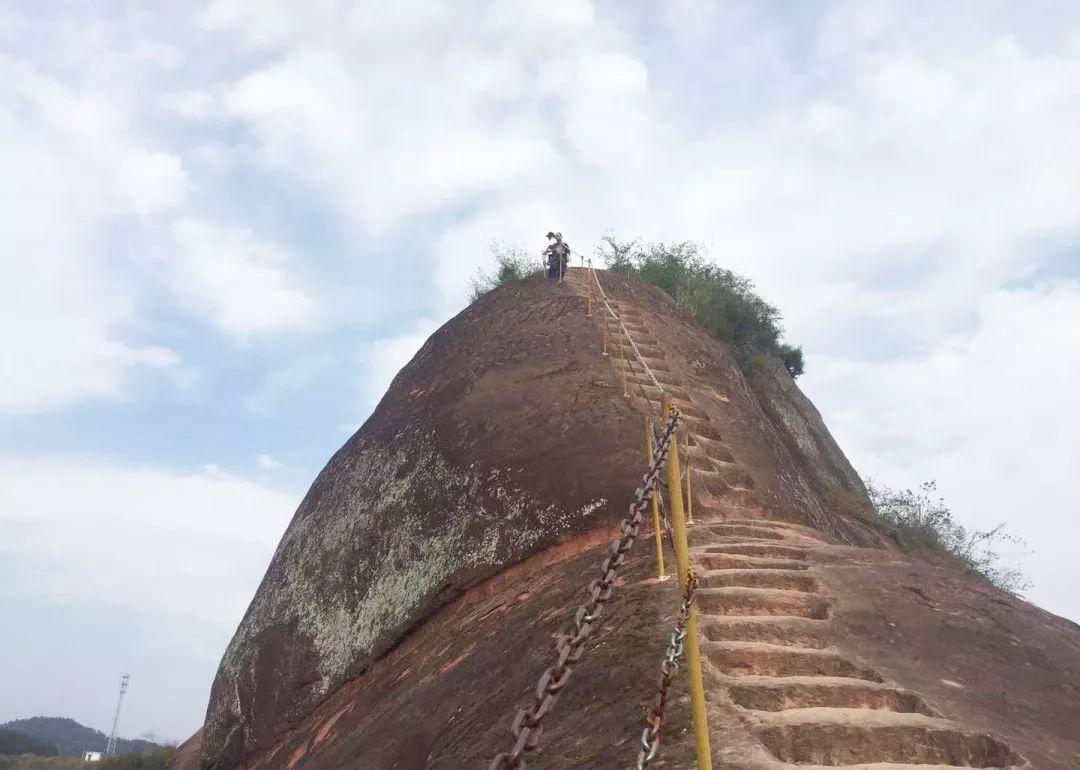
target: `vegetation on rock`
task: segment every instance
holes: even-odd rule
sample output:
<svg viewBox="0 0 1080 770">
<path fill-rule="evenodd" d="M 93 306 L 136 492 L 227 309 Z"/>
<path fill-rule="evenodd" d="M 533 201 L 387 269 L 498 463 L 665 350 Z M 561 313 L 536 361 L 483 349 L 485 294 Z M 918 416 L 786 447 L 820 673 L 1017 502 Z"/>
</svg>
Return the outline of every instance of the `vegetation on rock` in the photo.
<svg viewBox="0 0 1080 770">
<path fill-rule="evenodd" d="M 478 269 L 477 274 L 471 281 L 471 292 L 470 301 L 475 301 L 497 288 L 515 283 L 544 270 L 540 259 L 529 254 L 524 248 L 501 241 L 493 240 L 490 245 L 490 250 L 496 261 L 495 269 L 488 271 Z"/>
<path fill-rule="evenodd" d="M 732 345 L 741 364 L 752 367 L 762 355 L 774 355 L 780 358 L 791 375 L 795 378 L 804 372 L 803 349 L 782 342 L 781 312 L 757 294 L 751 280 L 710 263 L 699 245 L 686 241 L 674 244 L 656 243 L 642 244 L 637 241 L 619 241 L 615 236 L 606 236 L 596 252 L 609 269 L 659 287 L 714 336 Z M 471 282 L 471 301 L 475 301 L 497 288 L 516 283 L 530 276 L 543 272 L 541 261 L 519 246 L 495 240 L 489 245 L 496 262 L 493 270 L 479 269 Z"/>
<path fill-rule="evenodd" d="M 826 502 L 835 513 L 857 518 L 890 534 L 906 552 L 941 555 L 956 562 L 998 588 L 1016 596 L 1022 596 L 1030 585 L 1022 570 L 1004 563 L 1000 549 L 1004 544 L 1022 545 L 1021 540 L 1005 531 L 1005 524 L 1000 524 L 988 530 L 972 530 L 958 522 L 944 499 L 938 494 L 935 480 L 924 482 L 915 489 L 896 490 L 869 479 L 864 481 L 870 502 L 842 491 L 834 490 L 826 496 Z"/>
<path fill-rule="evenodd" d="M 782 342 L 781 312 L 758 295 L 750 279 L 709 262 L 701 246 L 688 241 L 670 244 L 660 242 L 644 244 L 637 241 L 621 241 L 609 234 L 597 251 L 609 269 L 659 287 L 672 297 L 676 303 L 714 336 L 732 345 L 741 363 L 752 364 L 755 357 L 772 354 L 780 358 L 791 375 L 797 378 L 804 370 L 802 348 Z"/>
</svg>

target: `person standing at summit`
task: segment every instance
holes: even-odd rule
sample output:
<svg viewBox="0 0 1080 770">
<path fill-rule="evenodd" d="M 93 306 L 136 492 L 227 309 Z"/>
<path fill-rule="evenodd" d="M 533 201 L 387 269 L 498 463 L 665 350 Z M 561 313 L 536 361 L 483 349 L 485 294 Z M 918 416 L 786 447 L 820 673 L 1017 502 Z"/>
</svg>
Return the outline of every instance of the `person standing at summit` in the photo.
<svg viewBox="0 0 1080 770">
<path fill-rule="evenodd" d="M 544 253 L 547 259 L 549 280 L 561 283 L 568 267 L 570 252 L 569 246 L 563 240 L 562 233 L 548 232 L 547 237 L 550 242 Z"/>
</svg>

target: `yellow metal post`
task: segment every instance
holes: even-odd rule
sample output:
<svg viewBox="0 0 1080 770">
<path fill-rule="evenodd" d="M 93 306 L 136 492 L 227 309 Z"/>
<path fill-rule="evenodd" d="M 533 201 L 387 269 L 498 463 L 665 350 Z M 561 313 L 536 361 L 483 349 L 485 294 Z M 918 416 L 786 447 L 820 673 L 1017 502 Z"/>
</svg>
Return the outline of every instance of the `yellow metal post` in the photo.
<svg viewBox="0 0 1080 770">
<path fill-rule="evenodd" d="M 602 356 L 608 356 L 608 340 L 609 332 L 606 317 L 601 323 L 601 329 L 603 341 L 603 349 Z"/>
<path fill-rule="evenodd" d="M 651 503 L 657 559 L 658 580 L 666 580 L 666 572 L 664 562 L 662 534 L 657 490 L 653 490 Z M 648 465 L 652 465 L 654 459 L 653 444 L 653 426 L 651 418 L 646 418 L 646 444 Z"/>
<path fill-rule="evenodd" d="M 698 770 L 712 770 L 711 755 L 702 672 L 696 606 L 692 605 L 687 623 L 685 644 L 688 666 L 688 675 L 697 752 Z M 673 432 L 670 441 L 670 448 L 667 462 L 669 494 L 669 505 L 680 586 L 685 591 L 690 566 L 686 525 L 684 515 L 681 476 L 677 440 Z M 665 396 L 662 413 L 665 424 L 670 414 L 670 400 Z"/>
</svg>

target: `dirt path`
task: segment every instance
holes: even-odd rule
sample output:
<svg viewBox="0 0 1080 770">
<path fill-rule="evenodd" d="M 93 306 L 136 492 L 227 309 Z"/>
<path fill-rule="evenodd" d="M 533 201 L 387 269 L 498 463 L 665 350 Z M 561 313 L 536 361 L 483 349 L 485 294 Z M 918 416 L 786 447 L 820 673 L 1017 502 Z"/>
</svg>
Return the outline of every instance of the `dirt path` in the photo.
<svg viewBox="0 0 1080 770">
<path fill-rule="evenodd" d="M 953 767 L 1002 768 L 1022 765 L 1025 761 L 1002 741 L 953 721 L 931 708 L 921 697 L 826 642 L 832 602 L 828 587 L 815 571 L 815 553 L 829 548 L 827 536 L 811 527 L 776 519 L 760 504 L 751 472 L 737 460 L 697 393 L 676 381 L 646 314 L 629 302 L 609 300 L 664 390 L 684 416 L 690 433 L 685 455 L 692 466 L 695 523 L 690 532 L 691 560 L 702 581 L 698 602 L 703 635 L 702 646 L 716 767 L 767 769 L 823 767 L 921 769 Z M 627 372 L 632 397 L 641 407 L 655 412 L 663 395 L 637 365 Z M 586 271 L 573 271 L 567 280 L 576 291 L 588 292 Z M 616 340 L 621 335 L 618 324 L 600 308 L 598 315 Z M 619 355 L 609 356 L 620 376 L 627 365 Z M 713 391 L 712 401 L 725 395 Z"/>
</svg>

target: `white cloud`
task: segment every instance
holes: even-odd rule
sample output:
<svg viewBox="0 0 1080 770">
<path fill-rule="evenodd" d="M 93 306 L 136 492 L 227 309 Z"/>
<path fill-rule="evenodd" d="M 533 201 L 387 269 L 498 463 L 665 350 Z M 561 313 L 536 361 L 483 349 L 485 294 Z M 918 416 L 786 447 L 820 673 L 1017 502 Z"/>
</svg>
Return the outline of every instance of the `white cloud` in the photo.
<svg viewBox="0 0 1080 770">
<path fill-rule="evenodd" d="M 188 118 L 197 119 L 204 119 L 212 116 L 219 107 L 218 102 L 214 95 L 204 90 L 193 89 L 166 94 L 161 99 L 162 106 L 166 109 Z"/>
<path fill-rule="evenodd" d="M 111 603 L 141 612 L 188 616 L 231 629 L 239 620 L 298 501 L 298 496 L 272 491 L 209 466 L 202 474 L 179 474 L 151 468 L 127 468 L 82 459 L 33 459 L 0 456 L 0 559 L 14 566 L 15 581 L 5 583 L 0 590 L 8 594 Z"/>
<path fill-rule="evenodd" d="M 1062 577 L 1075 572 L 1075 554 L 1080 545 L 1080 535 L 1073 525 L 1075 479 L 1080 477 L 1080 456 L 1074 447 L 1080 430 L 1080 411 L 1075 404 L 1075 383 L 1080 380 L 1080 346 L 1075 335 L 1080 326 L 1080 281 L 1061 281 L 1025 289 L 1003 290 L 989 294 L 979 302 L 977 323 L 972 332 L 945 338 L 921 356 L 881 363 L 811 356 L 803 385 L 824 413 L 828 424 L 861 472 L 893 486 L 910 486 L 934 478 L 960 521 L 985 530 L 1005 521 L 1009 530 L 1023 537 L 1034 554 L 1009 554 L 1025 568 L 1034 582 L 1032 595 L 1043 607 L 1073 618 L 1080 618 L 1080 598 L 1073 589 L 1075 581 Z"/>
<path fill-rule="evenodd" d="M 139 367 L 168 367 L 178 361 L 177 354 L 161 346 L 128 344 L 116 331 L 134 317 L 133 292 L 123 273 L 114 270 L 116 259 L 104 234 L 106 221 L 118 216 L 149 217 L 171 209 L 184 200 L 188 186 L 185 172 L 177 157 L 146 147 L 128 132 L 124 116 L 102 95 L 76 91 L 27 64 L 0 55 L 0 81 L 6 84 L 0 98 L 0 216 L 0 344 L 4 360 L 0 393 L 0 411 L 11 413 L 39 412 L 85 398 L 113 396 L 123 393 L 132 371 Z"/>
<path fill-rule="evenodd" d="M 786 21 L 747 3 L 720 8 L 683 2 L 664 7 L 654 37 L 635 39 L 636 11 L 585 4 L 498 6 L 478 3 L 466 22 L 421 3 L 347 8 L 331 2 L 302 19 L 283 4 L 222 3 L 212 13 L 215 32 L 252 44 L 252 31 L 266 26 L 258 45 L 273 45 L 276 57 L 236 80 L 225 100 L 234 117 L 248 127 L 267 162 L 304 179 L 376 236 L 425 213 L 463 212 L 437 233 L 476 232 L 480 240 L 441 250 L 439 272 L 448 308 L 458 306 L 468 292 L 460 258 L 477 265 L 487 239 L 553 227 L 534 218 L 540 212 L 564 212 L 560 227 L 577 243 L 594 243 L 607 229 L 646 237 L 693 238 L 711 244 L 723 263 L 749 272 L 788 313 L 790 326 L 808 344 L 831 347 L 872 314 L 920 319 L 907 327 L 905 343 L 924 344 L 957 323 L 980 296 L 1029 269 L 1021 241 L 1076 224 L 1080 216 L 1080 153 L 1070 139 L 1080 128 L 1080 50 L 1055 37 L 1036 40 L 1015 34 L 1012 12 L 989 12 L 973 26 L 968 14 L 929 8 L 905 14 L 896 3 L 834 3 L 816 28 L 785 29 Z M 900 288 L 883 311 L 877 285 L 903 272 L 922 282 L 918 292 Z M 845 282 L 844 301 L 824 315 L 812 296 L 835 296 Z M 790 34 L 810 44 L 792 47 Z"/>
<path fill-rule="evenodd" d="M 531 22 L 539 24 L 549 24 L 556 29 L 587 27 L 595 21 L 595 10 L 592 4 L 587 0 L 530 0 L 526 5 L 526 18 Z"/>
<path fill-rule="evenodd" d="M 520 88 L 522 61 L 509 61 L 453 46 L 453 36 L 430 51 L 410 48 L 410 63 L 397 59 L 407 71 L 400 71 L 384 57 L 401 57 L 378 37 L 393 33 L 365 24 L 338 48 L 315 52 L 305 46 L 281 61 L 243 77 L 230 92 L 226 102 L 233 115 L 251 127 L 260 142 L 267 161 L 318 185 L 328 196 L 329 201 L 377 232 L 399 223 L 403 217 L 461 203 L 461 198 L 499 190 L 538 176 L 555 157 L 550 141 L 530 111 L 504 110 L 501 105 L 505 93 Z M 410 99 L 401 99 L 399 78 L 409 81 Z M 411 62 L 418 55 L 427 60 Z"/>
<path fill-rule="evenodd" d="M 271 470 L 283 467 L 283 463 L 268 454 L 258 454 L 257 458 L 258 468 L 266 470 Z"/>
<path fill-rule="evenodd" d="M 205 313 L 225 331 L 243 337 L 251 334 L 310 326 L 317 316 L 315 303 L 305 291 L 295 286 L 296 279 L 289 273 L 287 256 L 274 246 L 259 239 L 251 231 L 241 228 L 225 227 L 193 219 L 180 219 L 173 225 L 173 234 L 179 246 L 179 253 L 169 266 L 172 287 L 195 313 Z"/>
</svg>

